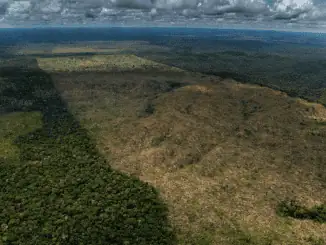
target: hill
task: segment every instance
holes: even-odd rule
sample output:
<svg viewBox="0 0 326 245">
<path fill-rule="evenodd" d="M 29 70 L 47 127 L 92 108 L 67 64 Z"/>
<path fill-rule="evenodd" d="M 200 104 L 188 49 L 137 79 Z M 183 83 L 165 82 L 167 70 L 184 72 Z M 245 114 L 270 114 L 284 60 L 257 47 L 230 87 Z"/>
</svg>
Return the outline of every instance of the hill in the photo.
<svg viewBox="0 0 326 245">
<path fill-rule="evenodd" d="M 240 83 L 233 80 L 183 71 L 173 72 L 167 68 L 159 72 L 154 69 L 139 70 L 130 68 L 119 72 L 91 71 L 87 72 L 77 71 L 64 72 L 56 71 L 51 73 L 52 79 L 72 112 L 95 140 L 98 148 L 112 163 L 113 168 L 137 177 L 157 188 L 169 207 L 171 221 L 178 235 L 179 244 L 324 244 L 326 240 L 325 230 L 326 224 L 312 220 L 283 217 L 277 214 L 277 206 L 285 200 L 295 200 L 303 206 L 308 207 L 325 203 L 326 123 L 326 109 L 321 105 L 290 97 L 286 94 L 272 89 L 254 85 Z"/>
</svg>

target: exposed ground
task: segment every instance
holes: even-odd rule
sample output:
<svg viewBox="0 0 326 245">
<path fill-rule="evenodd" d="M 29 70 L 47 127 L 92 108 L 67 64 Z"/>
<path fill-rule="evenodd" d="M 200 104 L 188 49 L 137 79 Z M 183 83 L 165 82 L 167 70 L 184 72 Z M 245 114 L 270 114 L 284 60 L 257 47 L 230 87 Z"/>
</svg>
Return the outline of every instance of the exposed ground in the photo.
<svg viewBox="0 0 326 245">
<path fill-rule="evenodd" d="M 288 244 L 326 244 L 326 225 L 306 220 L 298 220 L 276 216 L 275 209 L 278 203 L 287 198 L 298 200 L 302 205 L 309 206 L 326 202 L 325 175 L 326 151 L 326 110 L 322 105 L 309 103 L 303 100 L 289 97 L 284 93 L 258 86 L 246 85 L 230 80 L 226 80 L 177 70 L 133 56 L 113 56 L 83 58 L 82 62 L 76 58 L 66 58 L 59 63 L 59 58 L 38 59 L 39 66 L 50 73 L 57 89 L 73 113 L 96 141 L 99 150 L 111 161 L 114 168 L 136 176 L 156 187 L 169 206 L 170 218 L 178 234 L 179 244 L 215 244 L 219 245 L 238 244 Z M 87 64 L 81 68 L 80 63 Z"/>
<path fill-rule="evenodd" d="M 30 43 L 23 46 L 12 47 L 11 52 L 18 55 L 28 56 L 33 55 L 66 55 L 68 54 L 73 55 L 73 54 L 77 55 L 85 53 L 100 54 L 112 54 L 124 52 L 154 51 L 154 52 L 163 51 L 167 51 L 170 49 L 164 47 L 152 44 L 146 41 L 95 41 L 91 42 L 64 43 L 59 44 L 45 43 L 38 43 L 36 44 Z"/>
<path fill-rule="evenodd" d="M 140 71 L 145 72 L 149 70 L 153 71 L 162 72 L 166 71 L 173 72 L 181 72 L 182 70 L 177 68 L 173 68 L 169 66 L 148 60 L 140 58 L 134 55 L 96 55 L 92 56 L 87 56 L 77 57 L 71 56 L 67 57 L 45 58 L 37 58 L 38 66 L 43 70 L 49 72 L 92 72 L 119 72 L 136 71 Z"/>
</svg>

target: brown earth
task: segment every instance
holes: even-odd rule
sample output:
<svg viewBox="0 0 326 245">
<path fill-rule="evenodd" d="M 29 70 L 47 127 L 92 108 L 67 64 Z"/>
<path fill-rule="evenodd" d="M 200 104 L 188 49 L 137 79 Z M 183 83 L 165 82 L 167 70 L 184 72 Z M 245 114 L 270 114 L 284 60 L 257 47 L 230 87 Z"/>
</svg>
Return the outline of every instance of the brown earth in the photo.
<svg viewBox="0 0 326 245">
<path fill-rule="evenodd" d="M 170 219 L 177 232 L 180 244 L 240 244 L 297 244 L 326 244 L 326 224 L 277 216 L 275 210 L 277 204 L 287 198 L 296 199 L 303 205 L 310 206 L 326 202 L 325 172 L 326 154 L 326 109 L 320 105 L 289 97 L 284 93 L 267 88 L 185 72 L 153 71 L 144 72 L 128 70 L 127 72 L 103 72 L 53 73 L 52 75 L 57 87 L 73 112 L 88 130 L 97 143 L 99 150 L 109 158 L 113 167 L 136 176 L 156 187 L 170 208 Z"/>
</svg>

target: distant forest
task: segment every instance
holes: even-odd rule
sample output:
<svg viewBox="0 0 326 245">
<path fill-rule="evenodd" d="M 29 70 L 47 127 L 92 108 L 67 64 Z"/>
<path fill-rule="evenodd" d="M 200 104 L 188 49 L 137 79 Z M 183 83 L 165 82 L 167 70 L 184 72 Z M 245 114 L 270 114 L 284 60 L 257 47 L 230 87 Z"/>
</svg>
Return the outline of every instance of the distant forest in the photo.
<svg viewBox="0 0 326 245">
<path fill-rule="evenodd" d="M 30 43 L 68 43 L 86 41 L 121 41 L 125 40 L 146 41 L 152 44 L 169 47 L 170 51 L 155 52 L 139 51 L 137 55 L 166 64 L 193 71 L 216 75 L 226 78 L 231 78 L 243 82 L 259 84 L 283 91 L 294 97 L 301 97 L 311 101 L 317 101 L 326 105 L 326 69 L 326 34 L 243 30 L 180 28 L 36 28 L 32 29 L 6 29 L 0 30 L 0 52 L 3 57 L 10 56 L 9 47 L 15 45 L 24 45 Z"/>
</svg>

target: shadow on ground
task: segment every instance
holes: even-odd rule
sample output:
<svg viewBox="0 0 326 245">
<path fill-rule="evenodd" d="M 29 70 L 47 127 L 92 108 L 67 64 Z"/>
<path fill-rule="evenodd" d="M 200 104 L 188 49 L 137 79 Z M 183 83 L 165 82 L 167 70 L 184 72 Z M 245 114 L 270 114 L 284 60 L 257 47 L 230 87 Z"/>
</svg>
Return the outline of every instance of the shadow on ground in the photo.
<svg viewBox="0 0 326 245">
<path fill-rule="evenodd" d="M 0 68 L 0 116 L 8 129 L 15 122 L 11 121 L 23 114 L 37 112 L 41 114 L 41 126 L 31 132 L 13 138 L 12 144 L 19 149 L 17 158 L 9 157 L 0 157 L 0 185 L 3 189 L 0 193 L 0 243 L 7 244 L 128 244 L 174 244 L 174 236 L 167 219 L 167 207 L 161 202 L 155 189 L 135 178 L 113 171 L 105 160 L 97 151 L 93 143 L 86 132 L 70 113 L 54 86 L 50 76 L 38 68 L 36 60 L 32 59 L 21 59 Z M 11 134 L 3 134 L 9 139 Z M 9 117 L 14 114 L 18 116 Z"/>
</svg>

